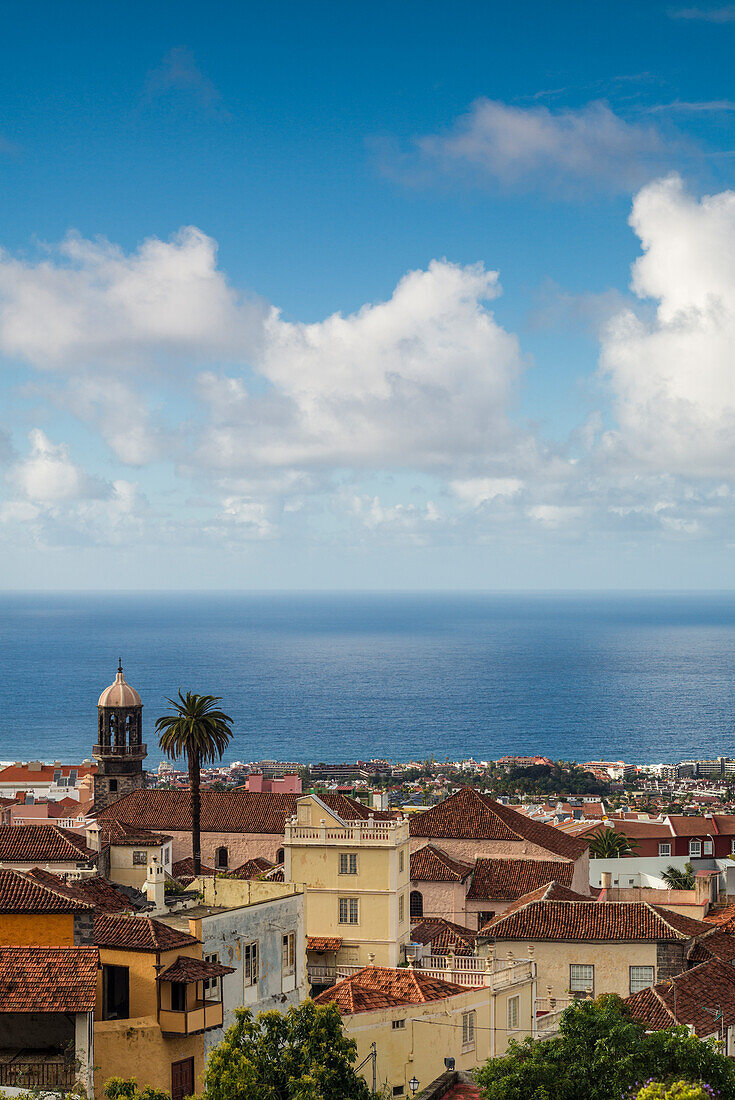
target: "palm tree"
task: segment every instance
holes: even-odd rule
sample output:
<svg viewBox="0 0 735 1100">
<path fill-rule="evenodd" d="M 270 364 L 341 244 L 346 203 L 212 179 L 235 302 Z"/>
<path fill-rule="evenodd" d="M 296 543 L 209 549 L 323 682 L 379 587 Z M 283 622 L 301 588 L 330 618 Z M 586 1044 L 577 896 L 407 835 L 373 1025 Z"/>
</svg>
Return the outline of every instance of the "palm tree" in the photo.
<svg viewBox="0 0 735 1100">
<path fill-rule="evenodd" d="M 184 696 L 179 689 L 179 701 L 168 699 L 175 713 L 157 718 L 155 725 L 161 749 L 172 759 L 179 759 L 186 755 L 188 763 L 192 828 L 192 850 L 195 874 L 199 875 L 201 866 L 200 817 L 201 813 L 200 776 L 201 765 L 220 759 L 232 736 L 232 719 L 216 707 L 221 698 L 208 695 L 198 695 L 188 692 Z"/>
<path fill-rule="evenodd" d="M 613 828 L 601 827 L 591 834 L 589 848 L 591 858 L 618 858 L 624 856 L 631 855 L 636 842 L 627 837 L 624 833 L 617 831 Z"/>
<path fill-rule="evenodd" d="M 690 890 L 694 889 L 695 883 L 695 874 L 691 863 L 686 861 L 683 870 L 670 865 L 662 872 L 661 877 L 669 889 L 686 890 Z"/>
</svg>

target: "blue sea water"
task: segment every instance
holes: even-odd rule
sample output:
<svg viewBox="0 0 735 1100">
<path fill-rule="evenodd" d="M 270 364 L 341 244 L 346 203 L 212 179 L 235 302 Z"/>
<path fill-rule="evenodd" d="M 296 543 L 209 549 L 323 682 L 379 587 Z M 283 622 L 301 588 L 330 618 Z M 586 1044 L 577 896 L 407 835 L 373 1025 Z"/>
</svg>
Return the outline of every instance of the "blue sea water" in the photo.
<svg viewBox="0 0 735 1100">
<path fill-rule="evenodd" d="M 178 688 L 220 695 L 236 731 L 227 760 L 349 761 L 358 758 L 495 758 L 506 753 L 537 753 L 565 759 L 618 758 L 633 762 L 675 761 L 688 756 L 735 755 L 735 594 L 326 594 L 322 593 L 74 594 L 0 595 L 0 759 L 82 759 L 95 739 L 97 697 L 113 677 L 121 655 L 128 680 L 142 695 L 149 767 L 160 759 L 152 724 Z"/>
</svg>

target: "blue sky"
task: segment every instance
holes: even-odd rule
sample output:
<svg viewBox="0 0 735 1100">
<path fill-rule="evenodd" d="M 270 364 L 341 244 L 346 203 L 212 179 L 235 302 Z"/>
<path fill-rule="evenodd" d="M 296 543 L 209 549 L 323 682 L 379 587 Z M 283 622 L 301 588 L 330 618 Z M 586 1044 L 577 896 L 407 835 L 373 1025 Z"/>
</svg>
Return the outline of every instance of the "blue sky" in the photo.
<svg viewBox="0 0 735 1100">
<path fill-rule="evenodd" d="M 732 585 L 735 436 L 735 92 L 732 73 L 735 4 L 268 3 L 52 5 L 6 4 L 0 54 L 0 365 L 0 540 L 5 587 L 714 588 Z"/>
</svg>

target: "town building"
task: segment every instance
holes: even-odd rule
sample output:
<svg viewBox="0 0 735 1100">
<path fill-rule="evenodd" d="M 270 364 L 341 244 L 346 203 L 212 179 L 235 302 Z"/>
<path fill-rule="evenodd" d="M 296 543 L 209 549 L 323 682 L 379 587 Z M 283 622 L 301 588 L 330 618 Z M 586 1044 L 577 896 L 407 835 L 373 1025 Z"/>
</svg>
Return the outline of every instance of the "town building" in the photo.
<svg viewBox="0 0 735 1100">
<path fill-rule="evenodd" d="M 97 766 L 91 761 L 85 761 L 79 765 L 64 765 L 57 761 L 52 764 L 46 764 L 39 761 L 31 761 L 27 763 L 16 762 L 0 769 L 0 797 L 15 799 L 21 794 L 26 798 L 43 799 L 54 801 L 70 798 L 82 803 L 90 801 L 93 793 L 93 779 Z"/>
<path fill-rule="evenodd" d="M 93 756 L 97 763 L 97 768 L 94 778 L 94 803 L 97 811 L 104 809 L 125 795 L 145 787 L 143 762 L 147 754 L 147 748 L 142 739 L 142 702 L 139 693 L 126 682 L 121 662 L 113 683 L 101 693 L 98 702 L 98 739 L 93 748 Z"/>
<path fill-rule="evenodd" d="M 302 791 L 302 780 L 298 774 L 287 774 L 277 777 L 266 776 L 262 773 L 251 772 L 246 779 L 245 787 L 248 791 L 300 795 Z"/>
<path fill-rule="evenodd" d="M 286 822 L 284 840 L 284 877 L 287 882 L 305 883 L 307 890 L 307 936 L 340 939 L 337 962 L 359 966 L 375 961 L 378 965 L 397 966 L 402 958 L 402 947 L 409 941 L 409 833 L 407 820 L 345 819 L 315 794 L 298 799 L 295 816 Z"/>
<path fill-rule="evenodd" d="M 0 869 L 29 870 L 38 866 L 58 873 L 82 871 L 92 871 L 96 863 L 97 853 L 89 848 L 80 834 L 54 825 L 32 825 L 0 826 Z"/>
<path fill-rule="evenodd" d="M 632 1017 L 651 1031 L 683 1025 L 687 1026 L 700 1039 L 712 1038 L 723 1042 L 725 1053 L 731 1057 L 735 1056 L 735 969 L 718 958 L 711 958 L 663 982 L 659 982 L 628 997 L 625 1003 Z"/>
<path fill-rule="evenodd" d="M 87 845 L 98 853 L 97 864 L 99 871 L 113 882 L 142 890 L 146 883 L 148 867 L 154 864 L 163 867 L 164 871 L 170 873 L 172 866 L 172 838 L 164 833 L 154 833 L 142 827 L 112 820 L 92 822 L 86 829 Z"/>
</svg>

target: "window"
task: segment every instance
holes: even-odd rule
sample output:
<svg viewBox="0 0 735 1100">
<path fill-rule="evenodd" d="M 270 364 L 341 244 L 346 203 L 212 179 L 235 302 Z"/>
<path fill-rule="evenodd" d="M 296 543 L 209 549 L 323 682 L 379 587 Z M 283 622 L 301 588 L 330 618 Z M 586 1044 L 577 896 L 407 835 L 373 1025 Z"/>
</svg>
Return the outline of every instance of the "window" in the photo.
<svg viewBox="0 0 735 1100">
<path fill-rule="evenodd" d="M 275 861 L 277 865 L 283 864 L 285 860 L 285 854 L 283 848 L 279 848 L 276 853 Z"/>
<path fill-rule="evenodd" d="M 703 855 L 713 855 L 713 844 L 712 839 L 705 839 L 703 846 Z"/>
<path fill-rule="evenodd" d="M 475 1012 L 471 1011 L 462 1014 L 462 1045 L 464 1049 L 475 1045 Z"/>
<path fill-rule="evenodd" d="M 339 924 L 358 924 L 358 898 L 339 898 Z"/>
<path fill-rule="evenodd" d="M 256 941 L 243 946 L 243 968 L 244 986 L 247 987 L 253 986 L 258 984 L 259 973 L 258 948 L 258 942 Z"/>
<path fill-rule="evenodd" d="M 480 911 L 478 914 L 478 930 L 482 929 L 483 927 L 493 919 L 495 915 L 495 911 Z"/>
<path fill-rule="evenodd" d="M 405 916 L 405 899 L 404 895 L 400 895 L 398 899 L 398 919 L 399 923 L 403 923 Z"/>
<path fill-rule="evenodd" d="M 103 1019 L 110 1020 L 128 1019 L 130 1015 L 129 1008 L 129 969 L 125 967 L 109 965 L 103 965 Z"/>
<path fill-rule="evenodd" d="M 219 869 L 225 869 L 228 867 L 229 855 L 227 847 L 222 846 L 217 848 L 215 857 L 216 861 L 216 867 Z"/>
<path fill-rule="evenodd" d="M 220 1000 L 220 978 L 215 977 L 204 980 L 203 985 L 204 995 L 205 999 L 209 999 Z M 204 961 L 211 963 L 219 963 L 219 957 L 218 953 L 204 955 Z"/>
<path fill-rule="evenodd" d="M 282 974 L 293 974 L 295 967 L 295 933 L 291 932 L 282 936 Z"/>
<path fill-rule="evenodd" d="M 391 1025 L 393 1030 L 401 1030 L 405 1029 L 405 1019 L 397 1019 L 392 1021 Z"/>
<path fill-rule="evenodd" d="M 735 839 L 734 839 L 732 840 L 731 841 L 731 854 L 735 854 Z"/>
<path fill-rule="evenodd" d="M 182 982 L 171 982 L 171 1010 L 181 1012 L 185 1011 L 186 1007 L 186 984 Z"/>
<path fill-rule="evenodd" d="M 403 873 L 404 869 L 404 853 L 402 849 L 399 853 L 399 873 Z"/>
<path fill-rule="evenodd" d="M 660 842 L 658 846 L 658 856 L 671 856 L 671 844 L 668 842 Z"/>
<path fill-rule="evenodd" d="M 569 988 L 572 993 L 585 993 L 589 991 L 594 991 L 594 966 L 586 964 L 570 964 L 570 984 Z"/>
<path fill-rule="evenodd" d="M 133 865 L 147 865 L 147 854 L 145 850 L 133 850 Z"/>
<path fill-rule="evenodd" d="M 115 778 L 109 780 L 109 788 L 110 792 L 118 792 L 118 780 Z"/>
<path fill-rule="evenodd" d="M 353 853 L 340 853 L 339 858 L 339 874 L 344 875 L 348 874 L 353 875 L 357 875 L 357 854 Z"/>
<path fill-rule="evenodd" d="M 164 849 L 164 864 L 168 865 L 171 861 L 171 849 L 167 845 Z"/>
<path fill-rule="evenodd" d="M 417 921 L 423 919 L 423 897 L 420 891 L 411 891 L 409 901 L 410 917 L 412 921 L 416 920 Z"/>
<path fill-rule="evenodd" d="M 654 984 L 654 966 L 629 966 L 630 982 L 630 993 L 632 994 L 644 989 L 648 988 Z"/>
<path fill-rule="evenodd" d="M 392 1097 L 403 1097 L 405 1094 L 405 1087 L 402 1085 L 397 1085 L 392 1088 Z"/>
<path fill-rule="evenodd" d="M 689 855 L 692 857 L 697 857 L 697 858 L 701 856 L 702 845 L 700 840 L 690 840 L 689 845 Z"/>
<path fill-rule="evenodd" d="M 518 1030 L 519 1026 L 519 1009 L 520 997 L 517 995 L 509 998 L 507 1004 L 507 1027 L 508 1031 Z"/>
</svg>

